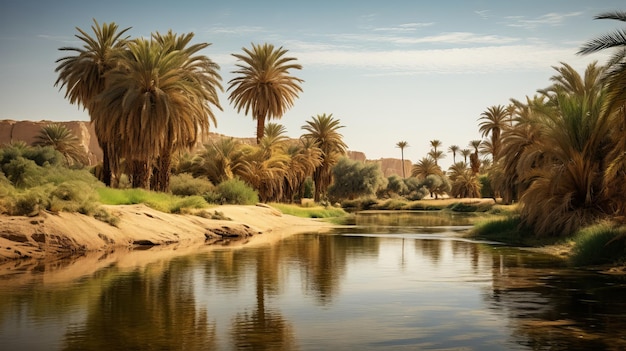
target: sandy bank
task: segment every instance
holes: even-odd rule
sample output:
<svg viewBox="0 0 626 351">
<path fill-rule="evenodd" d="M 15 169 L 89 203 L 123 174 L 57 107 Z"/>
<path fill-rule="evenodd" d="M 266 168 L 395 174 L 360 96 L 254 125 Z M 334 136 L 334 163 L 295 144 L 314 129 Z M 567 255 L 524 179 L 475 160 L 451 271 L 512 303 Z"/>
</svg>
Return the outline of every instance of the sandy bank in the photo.
<svg viewBox="0 0 626 351">
<path fill-rule="evenodd" d="M 139 248 L 150 248 L 151 252 L 164 251 L 163 248 L 192 251 L 213 244 L 222 245 L 227 242 L 238 240 L 250 245 L 266 243 L 278 240 L 295 233 L 326 230 L 333 225 L 318 220 L 301 218 L 283 214 L 276 210 L 265 206 L 221 206 L 209 209 L 212 211 L 219 211 L 231 220 L 215 220 L 192 215 L 177 215 L 160 212 L 143 205 L 108 206 L 109 211 L 120 219 L 117 228 L 88 216 L 75 213 L 45 213 L 32 217 L 0 216 L 0 263 L 10 261 L 27 259 L 40 261 L 46 259 L 56 260 L 60 257 L 94 252 L 135 251 Z"/>
</svg>

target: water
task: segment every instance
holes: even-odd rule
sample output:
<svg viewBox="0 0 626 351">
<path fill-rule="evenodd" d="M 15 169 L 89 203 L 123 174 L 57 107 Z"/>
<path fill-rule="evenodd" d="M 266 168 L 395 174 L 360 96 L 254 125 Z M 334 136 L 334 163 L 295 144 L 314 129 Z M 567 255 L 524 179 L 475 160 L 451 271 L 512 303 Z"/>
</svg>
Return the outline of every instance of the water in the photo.
<svg viewBox="0 0 626 351">
<path fill-rule="evenodd" d="M 10 263 L 10 270 L 5 263 L 0 286 L 0 350 L 435 350 L 626 350 L 626 280 L 592 271 L 569 269 L 555 258 L 497 244 L 467 240 L 459 234 L 473 222 L 471 215 L 426 220 L 431 214 L 379 214 L 367 213 L 357 219 L 359 226 L 341 229 L 334 233 L 296 235 L 271 246 L 239 249 L 217 248 L 194 254 L 163 255 L 159 252 L 143 251 L 120 257 L 103 254 L 48 263 Z"/>
</svg>

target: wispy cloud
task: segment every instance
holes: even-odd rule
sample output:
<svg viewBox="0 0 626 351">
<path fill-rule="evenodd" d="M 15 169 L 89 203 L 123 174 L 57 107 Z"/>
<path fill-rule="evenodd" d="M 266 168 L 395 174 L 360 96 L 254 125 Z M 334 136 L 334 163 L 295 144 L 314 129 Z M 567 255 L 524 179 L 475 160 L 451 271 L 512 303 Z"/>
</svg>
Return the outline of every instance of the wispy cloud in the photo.
<svg viewBox="0 0 626 351">
<path fill-rule="evenodd" d="M 429 36 L 410 36 L 367 34 L 341 34 L 333 35 L 331 38 L 337 42 L 350 42 L 355 44 L 359 43 L 372 42 L 391 44 L 422 44 L 426 43 L 431 44 L 488 44 L 492 45 L 513 43 L 521 40 L 517 38 L 495 35 L 484 35 L 466 32 L 450 32 Z"/>
<path fill-rule="evenodd" d="M 556 48 L 547 46 L 543 47 L 527 45 L 512 45 L 510 46 L 486 46 L 482 47 L 423 50 L 358 51 L 343 50 L 305 51 L 295 51 L 291 53 L 305 66 L 313 65 L 358 68 L 367 70 L 368 73 L 385 75 L 394 74 L 448 74 L 508 71 L 526 71 L 540 69 L 545 69 L 562 61 L 574 63 L 585 60 L 576 56 L 574 48 Z"/>
<path fill-rule="evenodd" d="M 212 27 L 205 30 L 205 32 L 217 35 L 224 34 L 234 34 L 241 35 L 239 34 L 261 33 L 266 32 L 265 28 L 257 26 L 243 26 L 227 27 L 225 26 L 221 27 L 215 26 L 217 27 Z"/>
<path fill-rule="evenodd" d="M 417 29 L 427 27 L 434 25 L 434 22 L 426 22 L 422 23 L 409 23 L 397 25 L 398 26 L 384 27 L 375 28 L 372 30 L 376 31 L 385 32 L 415 32 Z"/>
<path fill-rule="evenodd" d="M 485 19 L 489 18 L 488 13 L 489 15 L 490 10 L 477 10 L 473 12 L 477 14 L 477 15 L 483 19 Z"/>
<path fill-rule="evenodd" d="M 568 13 L 550 13 L 531 19 L 526 18 L 522 16 L 510 16 L 505 18 L 510 22 L 506 25 L 513 27 L 517 27 L 529 29 L 533 29 L 537 28 L 541 26 L 557 26 L 562 25 L 565 20 L 573 17 L 577 17 L 583 14 L 582 12 L 572 12 Z"/>
</svg>

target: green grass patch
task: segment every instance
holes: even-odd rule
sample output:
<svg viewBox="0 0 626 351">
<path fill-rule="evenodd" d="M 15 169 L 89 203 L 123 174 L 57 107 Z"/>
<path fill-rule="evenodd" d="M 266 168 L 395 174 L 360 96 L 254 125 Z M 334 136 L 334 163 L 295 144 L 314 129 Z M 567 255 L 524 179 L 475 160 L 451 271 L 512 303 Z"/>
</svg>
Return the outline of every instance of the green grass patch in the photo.
<svg viewBox="0 0 626 351">
<path fill-rule="evenodd" d="M 201 196 L 187 196 L 183 197 L 164 193 L 149 191 L 141 189 L 125 189 L 99 188 L 97 190 L 100 197 L 100 202 L 107 205 L 119 205 L 142 204 L 163 212 L 172 213 L 183 213 L 190 209 L 201 209 L 210 206 Z"/>
<path fill-rule="evenodd" d="M 317 206 L 313 207 L 307 206 L 308 207 L 303 207 L 299 205 L 289 204 L 272 203 L 270 206 L 277 209 L 283 213 L 286 214 L 304 218 L 324 218 L 326 219 L 346 216 L 347 214 L 342 208 L 331 207 Z"/>
<path fill-rule="evenodd" d="M 489 219 L 476 223 L 468 234 L 473 237 L 517 245 L 523 245 L 527 244 L 529 236 L 532 236 L 532 233 L 525 229 L 521 228 L 519 216 L 512 216 L 508 217 L 502 217 Z"/>
<path fill-rule="evenodd" d="M 626 256 L 626 227 L 622 226 L 618 227 L 609 223 L 601 223 L 580 230 L 573 236 L 574 245 L 570 259 L 573 266 L 584 266 L 619 263 L 623 263 Z"/>
</svg>

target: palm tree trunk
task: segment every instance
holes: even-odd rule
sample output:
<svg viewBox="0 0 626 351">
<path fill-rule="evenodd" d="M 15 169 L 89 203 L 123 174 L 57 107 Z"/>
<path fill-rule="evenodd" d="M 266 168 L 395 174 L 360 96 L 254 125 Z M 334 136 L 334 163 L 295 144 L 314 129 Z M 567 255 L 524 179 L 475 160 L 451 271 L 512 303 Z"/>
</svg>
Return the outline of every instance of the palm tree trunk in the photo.
<svg viewBox="0 0 626 351">
<path fill-rule="evenodd" d="M 148 163 L 144 161 L 137 160 L 133 160 L 131 162 L 132 188 L 138 188 L 149 189 L 150 172 L 149 170 Z"/>
<path fill-rule="evenodd" d="M 264 117 L 257 116 L 257 128 L 256 141 L 257 145 L 259 145 L 261 140 L 262 139 L 264 135 L 265 119 Z"/>
</svg>

